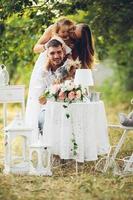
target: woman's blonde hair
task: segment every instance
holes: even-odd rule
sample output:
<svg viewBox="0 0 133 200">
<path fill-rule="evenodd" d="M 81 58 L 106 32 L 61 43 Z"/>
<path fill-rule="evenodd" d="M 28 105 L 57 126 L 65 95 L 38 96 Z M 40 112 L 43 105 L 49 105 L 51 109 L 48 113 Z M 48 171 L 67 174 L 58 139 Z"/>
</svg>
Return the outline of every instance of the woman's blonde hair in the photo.
<svg viewBox="0 0 133 200">
<path fill-rule="evenodd" d="M 57 33 L 58 33 L 61 27 L 63 26 L 67 26 L 76 25 L 74 24 L 76 23 L 71 20 L 64 17 L 62 18 L 61 18 L 55 23 L 55 27 L 54 32 Z"/>
</svg>

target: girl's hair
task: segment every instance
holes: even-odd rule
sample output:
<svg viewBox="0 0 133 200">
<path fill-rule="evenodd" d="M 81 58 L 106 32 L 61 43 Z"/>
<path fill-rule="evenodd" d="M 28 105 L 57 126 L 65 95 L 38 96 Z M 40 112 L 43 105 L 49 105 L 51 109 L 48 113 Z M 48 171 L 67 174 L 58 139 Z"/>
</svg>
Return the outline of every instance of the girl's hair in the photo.
<svg viewBox="0 0 133 200">
<path fill-rule="evenodd" d="M 69 26 L 74 25 L 76 24 L 72 21 L 66 18 L 63 18 L 61 19 L 56 22 L 55 31 L 57 33 L 58 33 L 60 28 L 63 26 Z"/>
<path fill-rule="evenodd" d="M 80 61 L 81 61 L 83 69 L 84 68 L 88 68 L 89 66 L 90 70 L 93 66 L 94 60 L 94 43 L 92 34 L 90 28 L 87 24 L 80 24 L 81 28 L 81 38 L 78 40 L 77 45 L 78 56 Z"/>
</svg>

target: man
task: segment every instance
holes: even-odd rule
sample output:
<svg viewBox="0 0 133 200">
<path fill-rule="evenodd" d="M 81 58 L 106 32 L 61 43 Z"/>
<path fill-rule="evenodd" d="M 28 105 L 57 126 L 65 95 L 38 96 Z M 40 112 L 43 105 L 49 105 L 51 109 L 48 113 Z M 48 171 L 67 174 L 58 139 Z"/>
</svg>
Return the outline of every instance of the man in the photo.
<svg viewBox="0 0 133 200">
<path fill-rule="evenodd" d="M 30 89 L 27 102 L 26 113 L 25 119 L 28 126 L 33 128 L 33 135 L 32 142 L 36 142 L 36 141 L 38 134 L 38 120 L 39 114 L 42 108 L 42 106 L 39 102 L 39 98 L 47 87 L 49 87 L 52 82 L 54 73 L 56 70 L 58 68 L 63 65 L 66 55 L 63 46 L 61 42 L 55 39 L 53 39 L 49 41 L 47 45 L 47 64 L 44 65 L 46 66 L 41 66 L 40 69 L 37 74 L 33 73 L 35 74 L 34 81 L 31 81 L 30 84 Z"/>
<path fill-rule="evenodd" d="M 65 55 L 63 47 L 60 41 L 59 41 L 55 39 L 52 40 L 51 39 L 47 45 L 47 55 L 48 61 L 46 67 L 46 68 L 48 72 L 47 77 L 45 79 L 46 86 L 45 89 L 50 86 L 50 85 L 52 82 L 54 78 L 54 72 L 64 64 L 65 59 Z M 38 127 L 41 134 L 43 134 L 43 129 L 45 113 L 45 106 L 41 111 L 38 118 Z M 42 104 L 44 104 L 46 103 L 44 99 L 43 98 L 39 98 L 39 102 Z"/>
<path fill-rule="evenodd" d="M 47 68 L 48 70 L 50 69 L 52 71 L 56 71 L 57 68 L 61 66 L 64 62 L 63 59 L 64 61 L 65 55 L 64 50 L 61 42 L 55 39 L 53 39 L 49 41 L 47 45 L 47 50 L 48 64 Z"/>
</svg>

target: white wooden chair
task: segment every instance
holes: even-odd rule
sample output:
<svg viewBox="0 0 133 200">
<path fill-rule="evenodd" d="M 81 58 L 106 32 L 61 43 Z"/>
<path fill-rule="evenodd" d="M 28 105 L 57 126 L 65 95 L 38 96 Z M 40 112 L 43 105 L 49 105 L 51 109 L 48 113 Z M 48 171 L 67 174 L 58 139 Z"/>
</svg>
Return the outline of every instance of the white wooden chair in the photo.
<svg viewBox="0 0 133 200">
<path fill-rule="evenodd" d="M 122 159 L 118 159 L 117 156 L 128 135 L 129 133 L 129 132 L 133 134 L 133 125 L 132 127 L 126 126 L 124 126 L 120 124 L 117 125 L 111 124 L 107 127 L 115 129 L 119 129 L 123 131 L 122 134 L 122 135 L 117 145 L 116 146 L 112 146 L 109 151 L 108 155 L 100 159 L 97 163 L 95 167 L 96 170 L 101 171 L 104 173 L 106 173 L 110 168 L 114 168 L 114 174 L 120 175 L 124 175 L 131 174 L 133 175 L 133 152 L 131 156 L 128 156 Z M 117 164 L 116 160 L 122 161 L 123 163 L 122 169 L 120 170 L 119 166 Z M 128 118 L 133 112 L 133 111 L 129 113 Z M 133 106 L 133 99 L 131 99 L 131 103 Z M 112 152 L 113 148 L 115 150 Z"/>
<path fill-rule="evenodd" d="M 95 167 L 96 170 L 101 171 L 104 173 L 106 173 L 110 168 L 114 168 L 114 174 L 121 175 L 126 175 L 130 173 L 133 174 L 133 152 L 131 156 L 126 157 L 122 159 L 118 159 L 117 156 L 129 133 L 133 132 L 133 127 L 128 127 L 120 125 L 113 125 L 111 124 L 107 127 L 117 129 L 121 129 L 123 130 L 122 135 L 117 145 L 111 147 L 109 152 L 108 155 L 100 159 L 97 163 Z M 123 166 L 121 170 L 119 168 L 116 161 L 118 161 L 119 160 L 123 162 Z M 113 148 L 114 150 L 112 153 Z"/>
</svg>

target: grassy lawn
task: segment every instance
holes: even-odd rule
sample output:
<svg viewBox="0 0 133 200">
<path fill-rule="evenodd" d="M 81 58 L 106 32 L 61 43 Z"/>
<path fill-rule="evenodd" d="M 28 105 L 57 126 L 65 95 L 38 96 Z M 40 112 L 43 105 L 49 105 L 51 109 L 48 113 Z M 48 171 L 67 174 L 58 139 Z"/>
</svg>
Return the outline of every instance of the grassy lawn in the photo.
<svg viewBox="0 0 133 200">
<path fill-rule="evenodd" d="M 106 174 L 101 173 L 96 171 L 94 167 L 97 162 L 86 162 L 83 164 L 79 164 L 79 172 L 77 177 L 75 171 L 75 163 L 73 162 L 69 163 L 65 165 L 54 168 L 52 177 L 42 177 L 11 175 L 5 175 L 2 173 L 3 169 L 3 163 L 1 159 L 0 164 L 0 200 L 57 200 L 55 199 L 64 200 L 89 200 L 93 199 L 100 200 L 128 200 L 133 199 L 133 176 L 124 176 L 126 177 L 118 176 L 113 176 L 111 171 Z M 108 121 L 111 122 L 117 123 L 118 119 L 117 114 L 121 111 L 126 112 L 130 111 L 128 105 L 124 104 L 112 108 L 106 105 L 106 109 Z M 118 155 L 120 158 L 131 154 L 133 148 L 132 135 L 131 131 L 121 151 Z M 113 144 L 117 143 L 121 135 L 120 131 L 109 130 L 110 141 L 112 145 Z M 3 134 L 1 130 L 0 135 L 0 155 L 4 154 L 3 153 Z"/>
</svg>

